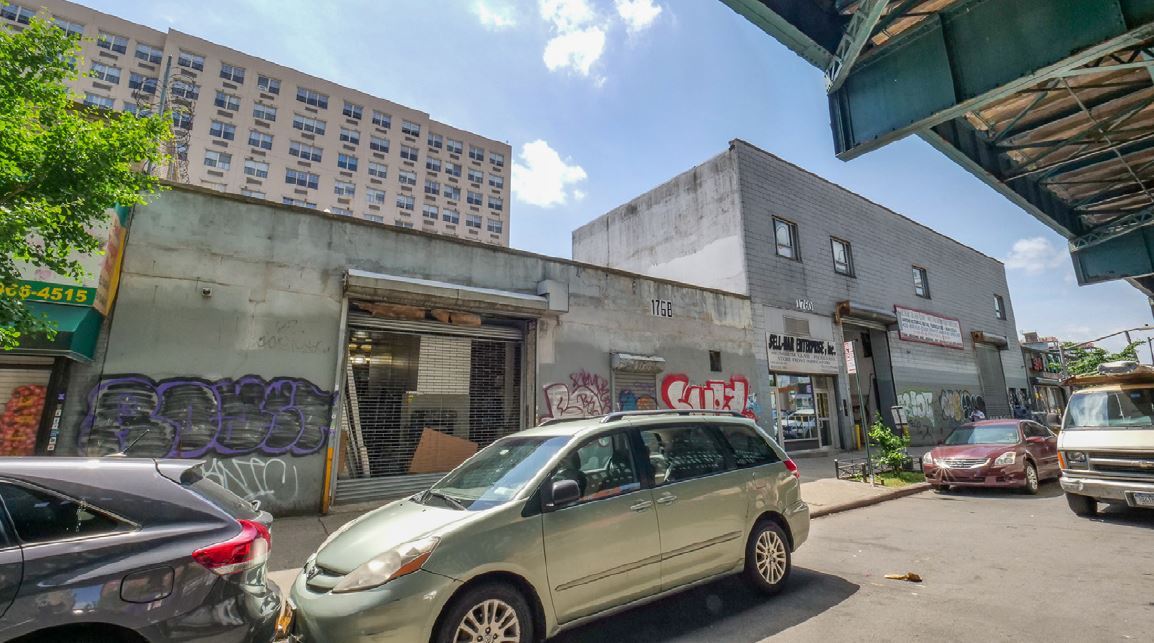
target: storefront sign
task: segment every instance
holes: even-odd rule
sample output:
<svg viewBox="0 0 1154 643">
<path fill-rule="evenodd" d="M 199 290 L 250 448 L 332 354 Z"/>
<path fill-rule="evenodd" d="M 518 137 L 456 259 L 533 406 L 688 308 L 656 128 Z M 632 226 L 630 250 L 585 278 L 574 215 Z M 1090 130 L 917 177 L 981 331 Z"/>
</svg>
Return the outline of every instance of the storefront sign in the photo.
<svg viewBox="0 0 1154 643">
<path fill-rule="evenodd" d="M 79 284 L 69 276 L 60 275 L 46 268 L 24 265 L 19 267 L 22 279 L 16 283 L 1 284 L 5 295 L 25 300 L 93 307 L 105 317 L 115 297 L 118 286 L 125 239 L 127 210 L 119 209 L 110 210 L 106 220 L 89 229 L 89 233 L 101 240 L 101 252 L 90 254 L 74 256 L 86 273 Z"/>
<path fill-rule="evenodd" d="M 847 373 L 852 375 L 857 373 L 854 349 L 854 345 L 852 341 L 845 341 L 843 344 L 845 359 L 847 367 Z"/>
<path fill-rule="evenodd" d="M 90 288 L 73 285 L 61 285 L 44 282 L 23 280 L 3 286 L 4 293 L 7 297 L 30 301 L 69 303 L 84 305 L 92 305 L 96 292 L 96 288 Z"/>
<path fill-rule="evenodd" d="M 916 310 L 895 306 L 895 312 L 898 322 L 899 337 L 903 340 L 930 344 L 952 348 L 960 349 L 964 348 L 961 329 L 959 320 L 942 317 Z"/>
<path fill-rule="evenodd" d="M 839 369 L 837 351 L 834 343 L 826 340 L 800 337 L 776 333 L 767 333 L 767 344 L 768 364 L 771 371 L 794 373 L 816 373 L 837 374 Z"/>
</svg>

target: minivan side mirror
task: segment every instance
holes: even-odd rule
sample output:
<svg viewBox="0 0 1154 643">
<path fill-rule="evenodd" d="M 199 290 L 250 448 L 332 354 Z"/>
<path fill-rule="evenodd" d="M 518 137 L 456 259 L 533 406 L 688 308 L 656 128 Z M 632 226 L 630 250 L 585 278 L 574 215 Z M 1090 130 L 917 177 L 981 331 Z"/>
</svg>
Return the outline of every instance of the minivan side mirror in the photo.
<svg viewBox="0 0 1154 643">
<path fill-rule="evenodd" d="M 581 492 L 577 481 L 565 479 L 553 482 L 550 489 L 548 481 L 543 490 L 547 492 L 549 497 L 544 499 L 545 509 L 548 511 L 560 509 L 575 503 L 579 500 Z"/>
</svg>

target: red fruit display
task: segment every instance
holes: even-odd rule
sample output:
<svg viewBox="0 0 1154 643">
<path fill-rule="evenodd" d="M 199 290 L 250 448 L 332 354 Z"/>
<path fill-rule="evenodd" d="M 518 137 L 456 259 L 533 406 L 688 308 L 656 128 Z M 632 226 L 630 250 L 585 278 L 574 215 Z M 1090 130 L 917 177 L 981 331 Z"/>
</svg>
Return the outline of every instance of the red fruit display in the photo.
<svg viewBox="0 0 1154 643">
<path fill-rule="evenodd" d="M 26 456 L 34 453 L 38 429 L 46 398 L 46 387 L 41 385 L 24 385 L 14 389 L 0 417 L 0 456 Z"/>
</svg>

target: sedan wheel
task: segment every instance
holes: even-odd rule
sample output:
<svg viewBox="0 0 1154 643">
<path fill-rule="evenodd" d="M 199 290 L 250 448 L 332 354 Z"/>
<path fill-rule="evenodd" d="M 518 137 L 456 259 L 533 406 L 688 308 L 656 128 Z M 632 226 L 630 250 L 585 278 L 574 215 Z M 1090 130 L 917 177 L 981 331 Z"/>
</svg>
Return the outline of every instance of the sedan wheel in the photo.
<svg viewBox="0 0 1154 643">
<path fill-rule="evenodd" d="M 1026 484 L 1023 490 L 1025 494 L 1033 495 L 1037 494 L 1039 490 L 1039 480 L 1037 470 L 1034 464 L 1030 462 L 1025 462 L 1025 476 Z"/>
<path fill-rule="evenodd" d="M 777 594 L 785 584 L 791 572 L 791 554 L 788 539 L 780 526 L 773 521 L 763 521 L 754 528 L 747 546 L 745 575 L 748 582 L 761 592 L 768 594 Z"/>
<path fill-rule="evenodd" d="M 453 601 L 442 618 L 436 640 L 439 643 L 528 643 L 533 640 L 533 624 L 528 605 L 523 597 L 512 587 L 502 584 L 485 584 L 470 589 Z"/>
</svg>

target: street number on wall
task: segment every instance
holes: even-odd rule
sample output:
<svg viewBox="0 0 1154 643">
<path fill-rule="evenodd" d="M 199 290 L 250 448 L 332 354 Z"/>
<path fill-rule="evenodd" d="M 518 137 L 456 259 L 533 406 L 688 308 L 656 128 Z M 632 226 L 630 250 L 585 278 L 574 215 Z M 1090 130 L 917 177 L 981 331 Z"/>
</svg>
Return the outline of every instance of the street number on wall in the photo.
<svg viewBox="0 0 1154 643">
<path fill-rule="evenodd" d="M 658 317 L 673 318 L 672 302 L 668 300 L 654 299 L 651 302 L 651 314 Z"/>
</svg>

